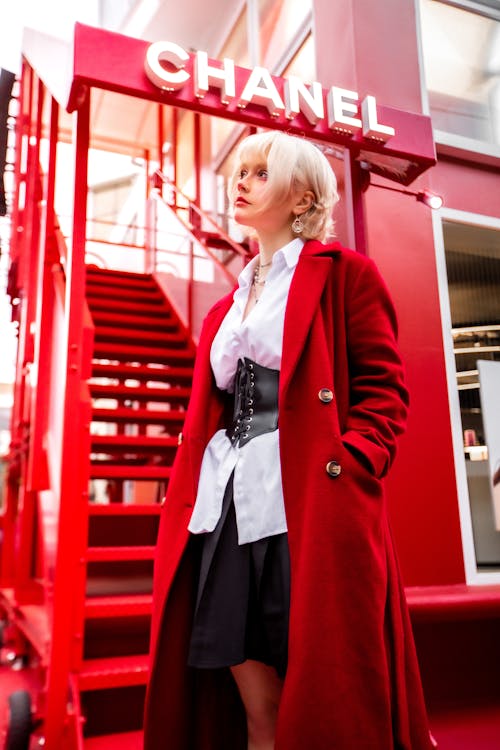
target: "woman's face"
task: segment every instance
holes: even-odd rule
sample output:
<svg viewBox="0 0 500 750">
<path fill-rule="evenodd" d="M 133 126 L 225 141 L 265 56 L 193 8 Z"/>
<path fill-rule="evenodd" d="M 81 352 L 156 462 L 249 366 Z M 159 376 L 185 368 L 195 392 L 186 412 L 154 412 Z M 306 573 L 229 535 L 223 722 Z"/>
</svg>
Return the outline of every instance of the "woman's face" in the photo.
<svg viewBox="0 0 500 750">
<path fill-rule="evenodd" d="M 297 197 L 297 191 L 292 190 L 288 198 L 280 201 L 269 201 L 269 193 L 267 189 L 267 180 L 268 176 L 266 160 L 259 156 L 250 155 L 240 164 L 238 175 L 233 192 L 233 215 L 236 222 L 243 225 L 251 227 L 258 233 L 277 233 L 282 232 L 284 228 L 289 227 L 294 217 L 293 210 Z"/>
</svg>

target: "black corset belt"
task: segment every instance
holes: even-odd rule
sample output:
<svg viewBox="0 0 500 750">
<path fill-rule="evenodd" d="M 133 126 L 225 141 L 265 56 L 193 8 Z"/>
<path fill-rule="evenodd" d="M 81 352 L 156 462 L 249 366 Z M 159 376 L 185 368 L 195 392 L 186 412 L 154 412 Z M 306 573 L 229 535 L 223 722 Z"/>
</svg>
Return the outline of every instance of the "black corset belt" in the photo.
<svg viewBox="0 0 500 750">
<path fill-rule="evenodd" d="M 232 414 L 226 422 L 226 434 L 233 444 L 245 445 L 254 437 L 276 430 L 278 426 L 278 404 L 279 370 L 264 367 L 247 358 L 241 358 L 239 362 L 237 371 L 235 375 Z"/>
</svg>

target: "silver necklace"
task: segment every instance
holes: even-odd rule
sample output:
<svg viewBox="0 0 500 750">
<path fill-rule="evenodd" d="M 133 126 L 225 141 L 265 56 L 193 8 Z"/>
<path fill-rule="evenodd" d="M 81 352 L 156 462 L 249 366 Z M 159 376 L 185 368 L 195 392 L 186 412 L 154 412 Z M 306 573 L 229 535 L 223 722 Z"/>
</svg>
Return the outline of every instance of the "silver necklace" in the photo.
<svg viewBox="0 0 500 750">
<path fill-rule="evenodd" d="M 259 262 L 255 268 L 253 280 L 254 284 L 265 284 L 265 279 L 261 279 L 261 270 L 268 267 L 272 264 L 272 260 L 267 263 L 263 264 Z"/>
<path fill-rule="evenodd" d="M 267 279 L 261 279 L 261 269 L 268 267 L 272 264 L 272 260 L 265 264 L 258 264 L 255 269 L 253 279 L 252 286 L 255 302 L 257 303 L 261 295 Z M 257 287 L 262 287 L 258 296 L 257 292 Z"/>
</svg>

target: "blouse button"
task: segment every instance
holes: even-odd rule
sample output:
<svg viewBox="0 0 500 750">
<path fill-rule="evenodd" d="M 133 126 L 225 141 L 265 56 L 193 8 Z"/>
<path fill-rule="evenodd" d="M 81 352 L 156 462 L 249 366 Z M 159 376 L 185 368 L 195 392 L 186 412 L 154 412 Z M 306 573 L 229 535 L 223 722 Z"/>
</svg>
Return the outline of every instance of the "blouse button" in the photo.
<svg viewBox="0 0 500 750">
<path fill-rule="evenodd" d="M 326 403 L 324 404 L 329 403 L 333 400 L 334 396 L 332 390 L 331 390 L 327 388 L 322 388 L 318 393 L 318 397 L 321 402 Z"/>
<path fill-rule="evenodd" d="M 338 477 L 341 473 L 341 466 L 336 460 L 332 460 L 327 463 L 326 467 L 326 471 L 330 477 L 334 478 Z"/>
</svg>

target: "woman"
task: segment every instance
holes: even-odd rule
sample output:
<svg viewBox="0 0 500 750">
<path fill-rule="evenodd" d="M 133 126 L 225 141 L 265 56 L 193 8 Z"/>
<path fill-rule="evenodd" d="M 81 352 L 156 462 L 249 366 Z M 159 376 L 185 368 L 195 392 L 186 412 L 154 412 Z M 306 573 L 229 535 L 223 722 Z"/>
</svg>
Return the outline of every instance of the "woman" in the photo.
<svg viewBox="0 0 500 750">
<path fill-rule="evenodd" d="M 382 480 L 394 459 L 397 437 L 405 426 L 408 398 L 396 342 L 396 321 L 390 297 L 372 261 L 337 244 L 324 244 L 337 196 L 335 176 L 323 154 L 308 141 L 275 132 L 249 136 L 239 147 L 230 193 L 235 221 L 252 229 L 259 241 L 259 253 L 240 274 L 238 288 L 210 309 L 200 337 L 191 400 L 162 515 L 155 572 L 151 675 L 146 704 L 145 741 L 146 750 L 353 750 L 426 749 L 431 747 L 411 632 L 387 520 Z"/>
</svg>

